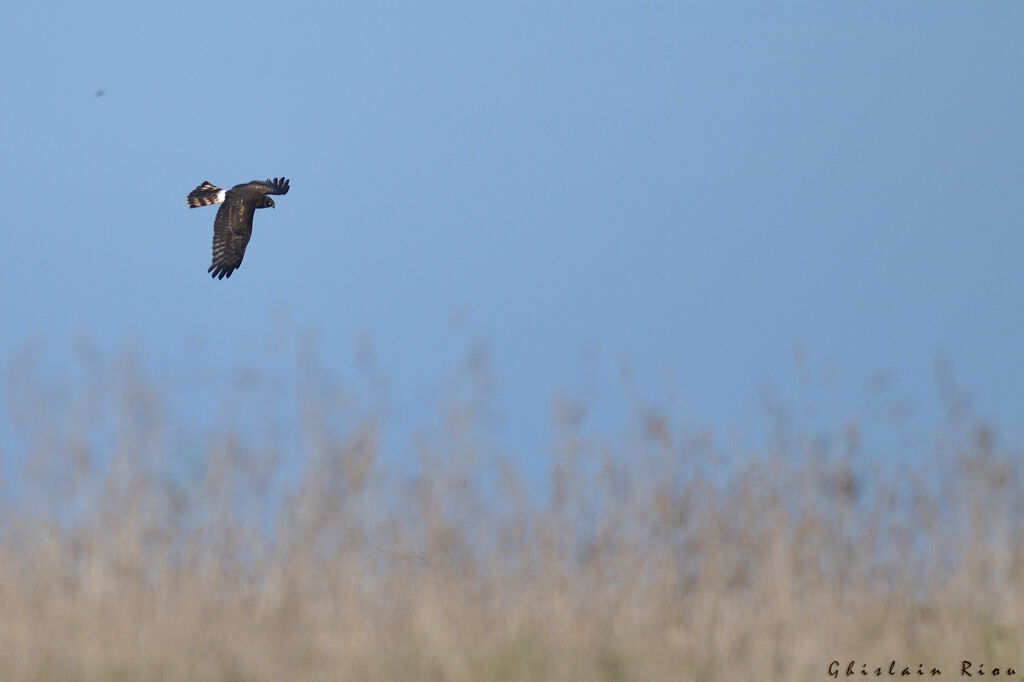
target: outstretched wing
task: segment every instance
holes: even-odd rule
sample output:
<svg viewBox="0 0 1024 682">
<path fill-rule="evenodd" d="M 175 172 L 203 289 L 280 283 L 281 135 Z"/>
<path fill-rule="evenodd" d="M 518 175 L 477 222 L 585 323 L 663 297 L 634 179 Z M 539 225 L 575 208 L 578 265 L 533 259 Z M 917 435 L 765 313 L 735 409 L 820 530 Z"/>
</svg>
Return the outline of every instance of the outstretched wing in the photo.
<svg viewBox="0 0 1024 682">
<path fill-rule="evenodd" d="M 212 277 L 220 279 L 228 277 L 241 265 L 247 245 L 251 236 L 254 213 L 257 202 L 241 193 L 228 192 L 224 202 L 219 209 L 215 219 L 212 252 L 212 263 L 208 271 Z"/>
<path fill-rule="evenodd" d="M 259 192 L 263 194 L 284 195 L 289 191 L 290 185 L 290 181 L 286 178 L 278 178 L 268 179 L 264 181 L 259 181 L 255 180 L 244 185 L 239 186 L 233 189 L 242 189 L 246 191 L 250 191 Z"/>
</svg>

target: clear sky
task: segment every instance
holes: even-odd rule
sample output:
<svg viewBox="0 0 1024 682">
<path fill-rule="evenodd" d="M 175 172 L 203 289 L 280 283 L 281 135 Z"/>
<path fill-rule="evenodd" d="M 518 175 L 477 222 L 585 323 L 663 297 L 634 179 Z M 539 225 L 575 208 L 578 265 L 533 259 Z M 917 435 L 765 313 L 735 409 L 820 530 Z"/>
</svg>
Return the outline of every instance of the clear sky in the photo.
<svg viewBox="0 0 1024 682">
<path fill-rule="evenodd" d="M 613 430 L 622 426 L 622 362 L 630 364 L 635 391 L 654 404 L 674 394 L 678 410 L 694 423 L 742 427 L 765 378 L 787 391 L 797 345 L 815 376 L 837 376 L 836 414 L 857 407 L 866 377 L 885 370 L 927 422 L 938 353 L 946 356 L 980 412 L 1014 428 L 1024 418 L 1024 268 L 1024 190 L 1024 4 L 1017 2 L 501 2 L 265 3 L 7 3 L 0 14 L 0 180 L 6 190 L 0 230 L 0 360 L 40 343 L 55 368 L 72 362 L 74 339 L 87 334 L 105 354 L 132 347 L 176 401 L 196 407 L 215 403 L 239 368 L 295 361 L 270 340 L 281 326 L 315 337 L 324 363 L 343 380 L 357 373 L 359 348 L 371 346 L 397 422 L 430 422 L 430 406 L 470 348 L 484 342 L 493 372 L 501 437 L 525 462 L 538 458 L 550 434 L 552 398 L 561 393 L 585 393 L 594 405 L 589 426 Z M 274 210 L 259 211 L 244 265 L 227 281 L 207 277 L 214 208 L 186 210 L 185 195 L 204 179 L 222 186 L 285 175 L 293 185 Z"/>
</svg>

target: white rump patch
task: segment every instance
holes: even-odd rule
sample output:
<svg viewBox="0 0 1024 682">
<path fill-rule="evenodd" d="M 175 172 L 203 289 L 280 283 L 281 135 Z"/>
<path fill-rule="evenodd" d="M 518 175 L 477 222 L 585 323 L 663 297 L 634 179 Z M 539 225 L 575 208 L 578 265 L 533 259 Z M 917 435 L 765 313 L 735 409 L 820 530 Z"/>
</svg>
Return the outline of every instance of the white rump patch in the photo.
<svg viewBox="0 0 1024 682">
<path fill-rule="evenodd" d="M 221 203 L 225 200 L 226 194 L 226 190 L 222 189 L 217 192 L 216 199 L 215 203 Z"/>
</svg>

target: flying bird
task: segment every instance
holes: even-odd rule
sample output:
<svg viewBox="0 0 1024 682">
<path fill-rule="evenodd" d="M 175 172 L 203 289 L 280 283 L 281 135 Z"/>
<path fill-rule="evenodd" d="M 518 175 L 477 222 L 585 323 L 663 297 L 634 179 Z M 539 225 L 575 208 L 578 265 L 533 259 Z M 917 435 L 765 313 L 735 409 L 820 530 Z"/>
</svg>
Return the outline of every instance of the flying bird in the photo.
<svg viewBox="0 0 1024 682">
<path fill-rule="evenodd" d="M 289 190 L 289 180 L 282 177 L 236 185 L 227 191 L 205 181 L 188 194 L 187 203 L 190 208 L 222 203 L 215 218 L 212 251 L 212 263 L 208 270 L 212 277 L 220 279 L 231 276 L 232 272 L 241 265 L 252 231 L 254 213 L 257 208 L 275 207 L 275 203 L 268 195 L 285 195 Z"/>
</svg>

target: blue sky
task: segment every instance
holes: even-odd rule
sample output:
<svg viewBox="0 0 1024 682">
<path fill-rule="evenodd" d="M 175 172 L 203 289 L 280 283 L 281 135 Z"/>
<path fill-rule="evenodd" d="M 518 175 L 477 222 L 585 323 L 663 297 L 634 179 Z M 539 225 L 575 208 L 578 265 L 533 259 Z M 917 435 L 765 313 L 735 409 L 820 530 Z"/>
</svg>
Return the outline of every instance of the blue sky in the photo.
<svg viewBox="0 0 1024 682">
<path fill-rule="evenodd" d="M 38 344 L 56 371 L 72 361 L 74 339 L 87 334 L 105 354 L 132 347 L 175 403 L 213 410 L 240 367 L 294 367 L 294 352 L 273 341 L 280 327 L 315 337 L 323 362 L 345 382 L 357 374 L 359 348 L 371 345 L 396 423 L 432 423 L 434 404 L 469 348 L 485 342 L 494 378 L 501 440 L 525 462 L 538 461 L 550 436 L 552 399 L 558 394 L 583 394 L 593 405 L 588 427 L 615 432 L 632 391 L 695 422 L 744 429 L 762 381 L 771 381 L 784 396 L 793 388 L 793 347 L 802 348 L 813 376 L 834 382 L 822 410 L 838 421 L 860 408 L 865 378 L 885 370 L 925 424 L 937 418 L 935 358 L 946 356 L 980 412 L 1017 431 L 1024 413 L 1022 224 L 1024 151 L 1024 4 L 1008 2 L 705 3 L 588 1 L 479 3 L 18 3 L 4 8 L 0 22 L 3 215 L 0 278 L 0 360 Z M 184 196 L 204 179 L 223 186 L 280 175 L 292 178 L 292 191 L 258 216 L 244 264 L 228 281 L 208 278 L 213 209 L 186 210 Z M 631 367 L 632 389 L 622 387 L 622 363 Z"/>
</svg>

